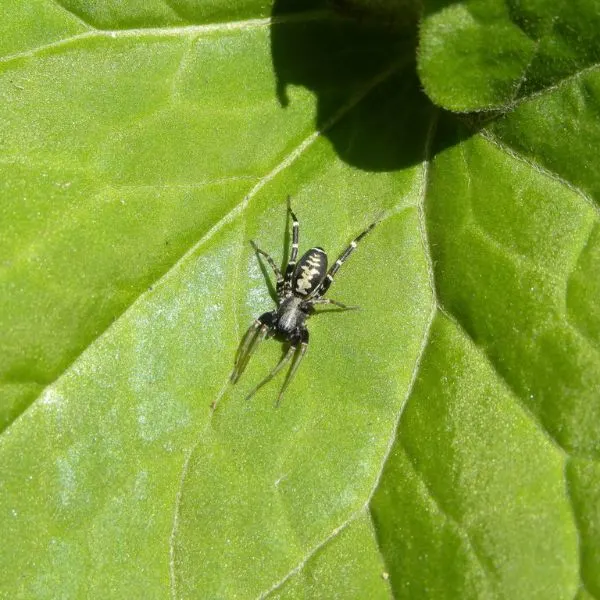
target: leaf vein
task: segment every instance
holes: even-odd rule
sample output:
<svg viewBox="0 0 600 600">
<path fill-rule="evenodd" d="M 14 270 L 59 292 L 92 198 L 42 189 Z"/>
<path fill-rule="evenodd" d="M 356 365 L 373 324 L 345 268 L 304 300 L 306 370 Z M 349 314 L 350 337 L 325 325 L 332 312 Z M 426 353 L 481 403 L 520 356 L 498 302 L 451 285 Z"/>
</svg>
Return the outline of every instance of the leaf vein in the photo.
<svg viewBox="0 0 600 600">
<path fill-rule="evenodd" d="M 48 0 L 70 18 L 75 20 L 85 27 L 89 30 L 94 30 L 96 29 L 92 24 L 87 21 L 80 15 L 71 9 L 67 8 L 60 0 Z"/>
<path fill-rule="evenodd" d="M 600 217 L 600 206 L 588 195 L 579 187 L 562 177 L 557 173 L 550 170 L 541 164 L 524 155 L 508 145 L 489 130 L 481 130 L 480 134 L 483 138 L 514 159 L 527 165 L 541 175 L 557 182 L 564 186 L 577 195 L 587 204 L 593 209 L 599 219 Z"/>
<path fill-rule="evenodd" d="M 367 517 L 368 523 L 372 533 L 378 553 L 383 564 L 389 577 L 389 569 L 387 560 L 382 551 L 381 546 L 378 541 L 377 530 L 373 519 L 373 515 L 371 511 L 367 509 Z M 388 576 L 385 581 L 389 597 L 391 600 L 395 600 L 395 596 L 394 589 Z"/>
<path fill-rule="evenodd" d="M 467 526 L 463 523 L 442 505 L 433 492 L 432 488 L 417 465 L 417 462 L 409 452 L 405 445 L 402 445 L 404 453 L 415 474 L 421 483 L 424 491 L 434 508 L 455 530 L 458 536 L 465 544 L 470 551 L 476 562 L 483 574 L 487 583 L 491 586 L 491 582 L 489 578 L 490 572 L 490 568 L 486 566 L 486 560 L 481 555 L 469 532 Z"/>
<path fill-rule="evenodd" d="M 587 75 L 588 74 L 597 70 L 600 68 L 600 63 L 594 63 L 590 65 L 566 76 L 552 84 L 528 95 L 523 96 L 509 105 L 507 108 L 512 110 L 520 105 L 533 100 L 537 98 L 554 92 L 576 80 Z"/>
<path fill-rule="evenodd" d="M 565 485 L 565 490 L 571 510 L 571 515 L 577 536 L 577 551 L 579 559 L 579 570 L 580 588 L 586 589 L 587 592 L 586 579 L 583 566 L 584 562 L 583 553 L 583 538 L 581 518 L 576 509 L 576 505 L 569 474 L 569 466 L 573 459 L 567 458 L 564 462 L 563 474 Z"/>
<path fill-rule="evenodd" d="M 460 331 L 464 334 L 466 338 L 475 350 L 482 356 L 504 386 L 505 389 L 511 397 L 521 408 L 526 416 L 535 424 L 537 428 L 544 436 L 550 444 L 564 456 L 569 456 L 569 453 L 550 432 L 525 402 L 520 395 L 488 353 L 482 347 L 478 345 L 474 338 L 468 330 L 460 321 L 457 317 L 443 306 L 439 305 L 439 312 L 446 318 Z"/>
<path fill-rule="evenodd" d="M 292 569 L 282 578 L 278 581 L 270 588 L 258 595 L 257 600 L 263 600 L 279 589 L 292 577 L 302 570 L 312 558 L 332 541 L 362 514 L 365 509 L 364 506 L 355 512 L 345 521 L 333 530 L 318 544 Z"/>
<path fill-rule="evenodd" d="M 418 210 L 420 235 L 426 258 L 428 277 L 431 294 L 431 308 L 419 352 L 411 376 L 406 394 L 394 423 L 392 433 L 373 486 L 364 507 L 368 507 L 380 483 L 386 464 L 396 440 L 397 432 L 404 411 L 412 394 L 429 340 L 432 327 L 439 304 L 435 287 L 434 270 L 426 228 L 425 215 L 425 200 L 427 195 L 431 145 L 437 126 L 438 112 L 435 112 L 431 120 L 425 144 L 422 180 Z"/>
<path fill-rule="evenodd" d="M 547 31 L 539 36 L 536 41 L 532 52 L 528 62 L 524 67 L 522 75 L 515 85 L 515 90 L 513 94 L 513 104 L 518 102 L 521 89 L 526 80 L 529 71 L 534 61 L 537 57 L 539 52 L 542 41 L 546 37 L 551 35 L 556 19 L 556 15 L 548 23 Z"/>
<path fill-rule="evenodd" d="M 49 50 L 65 47 L 85 39 L 109 39 L 132 38 L 165 37 L 194 36 L 216 33 L 266 28 L 272 25 L 314 21 L 323 19 L 340 18 L 327 11 L 316 11 L 278 17 L 270 17 L 227 22 L 171 27 L 137 28 L 118 30 L 101 30 L 95 29 L 61 39 L 26 50 L 8 55 L 0 58 L 0 64 L 6 64 L 19 59 L 32 57 Z"/>
</svg>

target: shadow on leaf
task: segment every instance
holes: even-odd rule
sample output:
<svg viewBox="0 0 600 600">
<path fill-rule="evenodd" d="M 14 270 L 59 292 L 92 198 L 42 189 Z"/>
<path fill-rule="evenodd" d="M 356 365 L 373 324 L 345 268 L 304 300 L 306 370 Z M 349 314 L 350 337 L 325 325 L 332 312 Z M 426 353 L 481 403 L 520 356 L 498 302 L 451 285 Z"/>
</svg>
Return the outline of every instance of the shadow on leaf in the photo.
<svg viewBox="0 0 600 600">
<path fill-rule="evenodd" d="M 372 18 L 368 18 L 338 2 L 335 10 L 330 3 L 313 2 L 302 11 L 324 9 L 313 19 L 310 12 L 303 13 L 307 18 L 289 19 L 290 4 L 279 0 L 273 6 L 271 33 L 272 60 L 277 82 L 276 94 L 283 108 L 293 101 L 289 92 L 292 86 L 301 85 L 313 91 L 317 98 L 316 128 L 331 142 L 340 158 L 352 166 L 369 171 L 392 171 L 410 167 L 423 162 L 427 135 L 434 107 L 422 90 L 416 71 L 417 24 L 415 17 L 392 24 Z M 338 122 L 336 118 L 347 106 L 352 106 Z M 437 143 L 437 151 L 444 147 Z"/>
</svg>

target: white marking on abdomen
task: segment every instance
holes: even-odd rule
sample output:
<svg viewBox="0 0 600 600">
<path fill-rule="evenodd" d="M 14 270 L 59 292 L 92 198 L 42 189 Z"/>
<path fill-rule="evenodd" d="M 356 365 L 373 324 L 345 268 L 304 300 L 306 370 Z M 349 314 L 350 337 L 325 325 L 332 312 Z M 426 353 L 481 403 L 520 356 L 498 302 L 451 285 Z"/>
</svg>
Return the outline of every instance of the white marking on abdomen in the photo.
<svg viewBox="0 0 600 600">
<path fill-rule="evenodd" d="M 301 268 L 302 272 L 299 277 L 296 284 L 297 288 L 297 292 L 304 294 L 311 288 L 312 284 L 312 280 L 315 276 L 319 274 L 319 269 L 307 267 L 306 265 L 302 265 Z"/>
<path fill-rule="evenodd" d="M 321 264 L 321 260 L 318 258 L 310 257 L 307 259 L 307 263 L 312 266 L 315 267 L 319 267 Z"/>
</svg>

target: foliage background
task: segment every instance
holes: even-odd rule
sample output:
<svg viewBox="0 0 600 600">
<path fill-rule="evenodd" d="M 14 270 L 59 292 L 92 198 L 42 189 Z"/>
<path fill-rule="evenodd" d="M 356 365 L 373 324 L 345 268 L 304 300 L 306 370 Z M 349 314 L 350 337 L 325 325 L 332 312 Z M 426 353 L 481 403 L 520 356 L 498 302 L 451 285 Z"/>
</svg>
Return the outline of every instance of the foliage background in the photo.
<svg viewBox="0 0 600 600">
<path fill-rule="evenodd" d="M 0 596 L 8 598 L 317 598 L 600 598 L 600 341 L 599 114 L 600 8 L 596 0 L 494 0 L 350 3 L 164 0 L 4 0 L 0 9 L 0 221 L 0 456 Z M 330 295 L 363 310 L 312 318 L 310 351 L 282 407 L 274 411 L 275 383 L 247 403 L 243 396 L 280 356 L 278 343 L 265 343 L 235 389 L 226 384 L 238 341 L 253 317 L 272 306 L 264 276 L 247 242 L 251 238 L 277 257 L 286 245 L 285 197 L 290 193 L 301 220 L 301 246 L 321 245 L 334 255 L 373 218 L 383 219 L 338 277 Z"/>
</svg>

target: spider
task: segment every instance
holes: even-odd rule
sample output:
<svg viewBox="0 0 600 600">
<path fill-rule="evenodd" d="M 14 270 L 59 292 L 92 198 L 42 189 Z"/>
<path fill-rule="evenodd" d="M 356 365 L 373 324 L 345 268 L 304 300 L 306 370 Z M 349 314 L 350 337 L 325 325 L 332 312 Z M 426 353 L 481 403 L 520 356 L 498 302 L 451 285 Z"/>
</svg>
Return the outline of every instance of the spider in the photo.
<svg viewBox="0 0 600 600">
<path fill-rule="evenodd" d="M 279 336 L 289 343 L 289 347 L 279 362 L 272 370 L 248 395 L 248 399 L 273 378 L 293 356 L 292 362 L 277 399 L 276 406 L 280 403 L 286 389 L 291 382 L 307 350 L 309 337 L 306 321 L 314 311 L 315 305 L 334 305 L 343 310 L 357 309 L 357 306 L 348 306 L 332 299 L 323 298 L 334 279 L 335 274 L 355 249 L 362 238 L 373 229 L 377 222 L 371 224 L 351 242 L 331 267 L 327 271 L 327 255 L 321 247 L 310 248 L 297 262 L 299 233 L 299 222 L 291 207 L 290 198 L 288 198 L 288 211 L 292 221 L 292 241 L 290 258 L 283 275 L 269 254 L 259 248 L 254 241 L 250 242 L 256 253 L 264 257 L 274 272 L 276 279 L 277 308 L 258 317 L 249 328 L 240 343 L 231 377 L 232 384 L 238 381 L 259 343 L 267 337 Z"/>
</svg>

